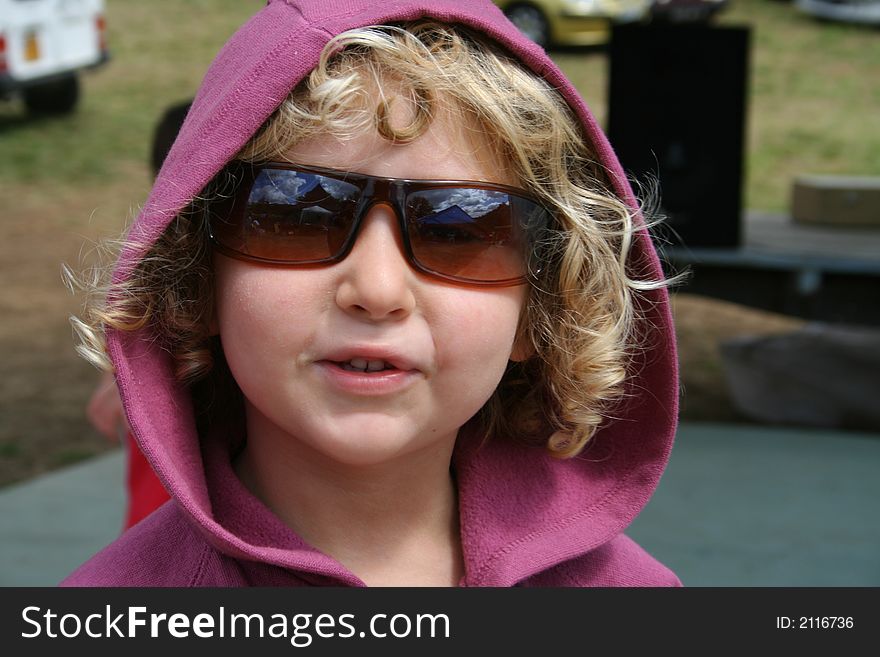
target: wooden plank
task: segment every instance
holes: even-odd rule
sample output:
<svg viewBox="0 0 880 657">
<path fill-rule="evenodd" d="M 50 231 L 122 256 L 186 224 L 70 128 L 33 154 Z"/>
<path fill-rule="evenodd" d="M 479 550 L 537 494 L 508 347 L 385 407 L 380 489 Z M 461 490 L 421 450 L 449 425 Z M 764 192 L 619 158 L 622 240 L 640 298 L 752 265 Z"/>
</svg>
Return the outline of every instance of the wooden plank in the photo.
<svg viewBox="0 0 880 657">
<path fill-rule="evenodd" d="M 880 229 L 874 228 L 808 225 L 794 222 L 786 215 L 755 212 L 749 212 L 744 221 L 744 240 L 745 248 L 796 256 L 841 259 L 856 259 L 880 262 Z"/>
<path fill-rule="evenodd" d="M 743 221 L 743 246 L 738 249 L 676 246 L 661 248 L 664 258 L 677 265 L 700 264 L 717 267 L 749 268 L 803 272 L 832 272 L 880 276 L 880 229 L 816 226 L 795 223 L 786 215 L 750 211 Z"/>
</svg>

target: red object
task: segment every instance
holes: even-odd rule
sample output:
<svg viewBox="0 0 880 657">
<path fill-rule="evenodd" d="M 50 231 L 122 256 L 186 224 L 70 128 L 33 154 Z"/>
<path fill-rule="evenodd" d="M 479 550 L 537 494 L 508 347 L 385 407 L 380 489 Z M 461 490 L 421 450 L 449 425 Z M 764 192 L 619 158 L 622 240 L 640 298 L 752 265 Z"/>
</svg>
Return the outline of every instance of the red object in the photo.
<svg viewBox="0 0 880 657">
<path fill-rule="evenodd" d="M 124 528 L 128 529 L 147 516 L 169 499 L 169 495 L 164 488 L 135 442 L 133 435 L 129 431 L 126 435 L 126 448 L 128 452 L 126 480 L 128 496 L 126 515 Z"/>
<path fill-rule="evenodd" d="M 4 35 L 0 34 L 0 73 L 7 71 L 6 46 L 6 41 Z"/>
<path fill-rule="evenodd" d="M 99 41 L 99 48 L 102 53 L 107 53 L 106 32 L 106 22 L 103 15 L 98 15 L 96 18 L 96 25 Z"/>
</svg>

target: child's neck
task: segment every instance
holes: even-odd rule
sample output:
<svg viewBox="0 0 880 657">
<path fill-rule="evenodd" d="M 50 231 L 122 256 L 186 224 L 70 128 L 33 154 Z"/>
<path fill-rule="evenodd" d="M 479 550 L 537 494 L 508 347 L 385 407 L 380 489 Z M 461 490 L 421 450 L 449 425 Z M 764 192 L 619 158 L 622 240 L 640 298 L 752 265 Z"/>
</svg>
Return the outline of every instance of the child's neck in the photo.
<svg viewBox="0 0 880 657">
<path fill-rule="evenodd" d="M 365 467 L 348 467 L 332 461 L 286 436 L 270 431 L 253 432 L 249 426 L 248 446 L 236 461 L 235 469 L 242 482 L 292 529 L 312 546 L 334 557 L 370 586 L 457 586 L 464 573 L 459 530 L 457 492 L 449 470 L 454 439 L 425 453 L 411 454 L 389 463 Z"/>
</svg>

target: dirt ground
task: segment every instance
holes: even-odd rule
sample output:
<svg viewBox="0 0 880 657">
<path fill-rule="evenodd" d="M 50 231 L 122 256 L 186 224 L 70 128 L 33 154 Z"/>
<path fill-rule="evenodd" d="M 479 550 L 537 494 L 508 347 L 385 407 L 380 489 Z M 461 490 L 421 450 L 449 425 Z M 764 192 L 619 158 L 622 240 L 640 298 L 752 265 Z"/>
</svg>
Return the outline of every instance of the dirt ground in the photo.
<svg viewBox="0 0 880 657">
<path fill-rule="evenodd" d="M 97 188 L 82 190 L 70 198 L 36 193 L 13 199 L 0 189 L 0 207 L 6 223 L 6 239 L 0 241 L 0 317 L 0 487 L 94 455 L 112 447 L 87 422 L 83 411 L 99 373 L 75 354 L 68 316 L 79 311 L 80 300 L 67 291 L 61 281 L 61 262 L 78 267 L 82 255 L 90 250 L 89 242 L 117 231 L 130 211 L 129 200 L 141 197 L 142 190 Z M 682 412 L 683 419 L 735 422 L 747 421 L 732 407 L 726 389 L 718 348 L 720 340 L 738 335 L 784 332 L 799 326 L 799 321 L 729 304 L 676 293 L 674 305 L 680 343 L 683 385 Z"/>
<path fill-rule="evenodd" d="M 0 189 L 0 215 L 4 219 L 5 239 L 0 240 L 0 402 L 0 486 L 95 455 L 111 446 L 89 426 L 83 411 L 98 377 L 97 371 L 75 354 L 68 316 L 79 311 L 80 300 L 72 295 L 62 283 L 61 270 L 62 262 L 76 267 L 81 255 L 89 250 L 88 242 L 108 233 L 114 224 L 122 225 L 117 217 L 128 212 L 127 202 L 106 200 L 122 197 L 121 189 L 99 198 L 96 189 L 67 198 L 28 190 L 23 193 L 19 187 L 15 198 L 10 198 L 8 190 Z"/>
</svg>

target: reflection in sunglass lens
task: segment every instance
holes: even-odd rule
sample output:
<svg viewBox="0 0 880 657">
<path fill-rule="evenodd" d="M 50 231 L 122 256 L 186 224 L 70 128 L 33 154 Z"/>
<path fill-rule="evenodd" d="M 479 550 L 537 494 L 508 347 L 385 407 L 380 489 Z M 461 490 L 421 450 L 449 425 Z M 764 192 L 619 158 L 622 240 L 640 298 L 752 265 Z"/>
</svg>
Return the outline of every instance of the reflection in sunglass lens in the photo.
<svg viewBox="0 0 880 657">
<path fill-rule="evenodd" d="M 444 188 L 414 192 L 407 196 L 406 209 L 408 233 L 414 256 L 423 267 L 444 274 L 477 281 L 495 281 L 515 278 L 523 275 L 525 268 L 525 245 L 524 236 L 511 209 L 512 196 L 504 192 L 464 187 L 458 188 Z"/>
<path fill-rule="evenodd" d="M 344 181 L 310 173 L 267 169 L 260 172 L 253 184 L 245 207 L 241 225 L 241 237 L 246 254 L 268 259 L 295 262 L 317 261 L 331 258 L 338 254 L 350 232 L 357 202 L 358 188 Z"/>
</svg>

